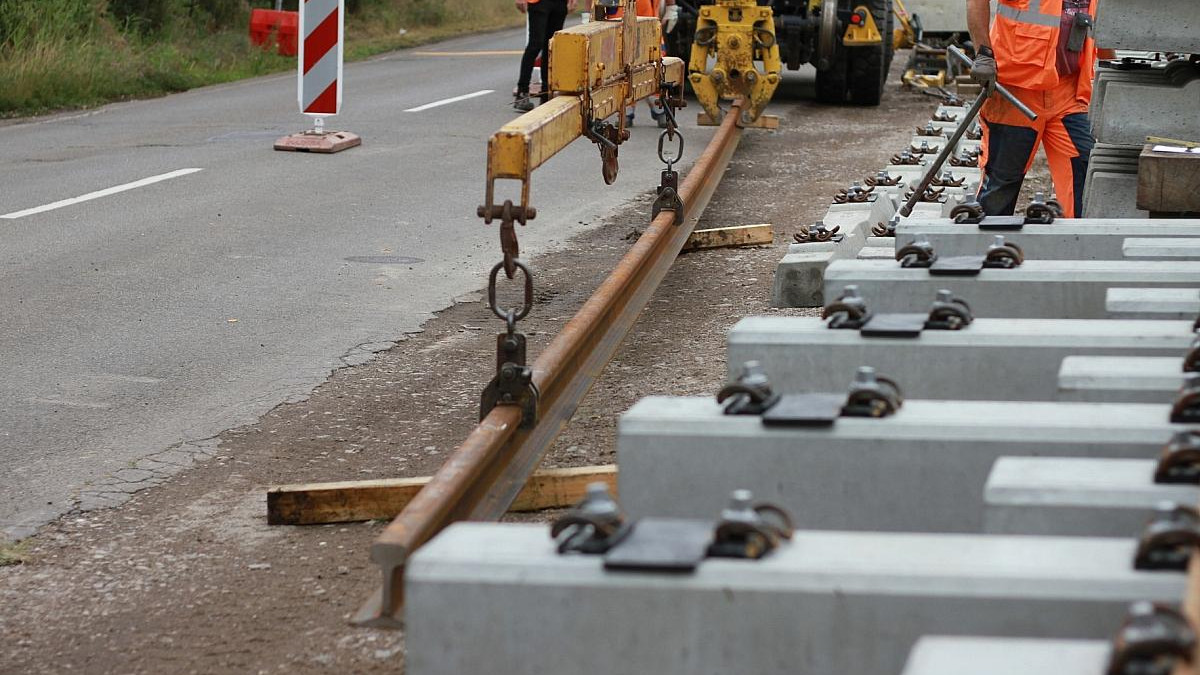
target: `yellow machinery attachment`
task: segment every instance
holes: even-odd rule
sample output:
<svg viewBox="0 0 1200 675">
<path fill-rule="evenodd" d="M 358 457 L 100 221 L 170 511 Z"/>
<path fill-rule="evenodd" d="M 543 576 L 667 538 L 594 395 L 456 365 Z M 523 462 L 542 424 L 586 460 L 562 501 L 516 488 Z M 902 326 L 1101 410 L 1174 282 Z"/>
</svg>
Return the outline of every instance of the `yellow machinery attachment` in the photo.
<svg viewBox="0 0 1200 675">
<path fill-rule="evenodd" d="M 537 215 L 530 203 L 530 185 L 532 172 L 582 135 L 599 145 L 604 182 L 611 184 L 617 176 L 617 147 L 630 137 L 625 125 L 624 108 L 646 98 L 660 94 L 671 108 L 682 107 L 683 60 L 661 55 L 661 30 L 658 18 L 636 16 L 635 0 L 627 0 L 623 19 L 615 21 L 596 21 L 556 32 L 550 44 L 548 89 L 556 95 L 546 103 L 504 125 L 489 141 L 485 203 L 477 211 L 487 224 L 500 218 L 507 262 L 517 257 L 515 234 L 511 231 L 512 222 L 523 224 Z M 520 181 L 520 203 L 496 203 L 495 184 L 500 179 Z M 606 121 L 615 115 L 618 124 Z"/>
<path fill-rule="evenodd" d="M 883 37 L 868 6 L 861 5 L 855 8 L 851 16 L 851 20 L 844 33 L 842 42 L 845 47 L 858 47 L 879 44 L 883 41 Z"/>
<path fill-rule="evenodd" d="M 712 123 L 720 123 L 723 114 L 719 105 L 721 99 L 731 100 L 743 96 L 747 104 L 742 119 L 749 124 L 757 121 L 778 86 L 782 64 L 776 39 L 772 9 L 767 6 L 759 6 L 755 0 L 717 0 L 715 4 L 701 6 L 688 66 L 689 76 L 693 91 Z M 715 57 L 715 66 L 708 70 L 709 56 Z M 756 67 L 756 61 L 762 64 L 761 70 Z"/>
</svg>

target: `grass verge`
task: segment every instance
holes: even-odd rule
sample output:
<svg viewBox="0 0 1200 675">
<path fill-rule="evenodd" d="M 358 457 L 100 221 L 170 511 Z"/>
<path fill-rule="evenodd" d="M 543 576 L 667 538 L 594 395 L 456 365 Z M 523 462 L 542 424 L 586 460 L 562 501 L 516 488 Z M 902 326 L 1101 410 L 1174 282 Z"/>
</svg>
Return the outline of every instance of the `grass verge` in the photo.
<svg viewBox="0 0 1200 675">
<path fill-rule="evenodd" d="M 188 89 L 293 69 L 296 61 L 253 46 L 248 39 L 248 6 L 224 19 L 228 26 L 217 25 L 211 14 L 197 15 L 182 11 L 160 17 L 152 24 L 128 14 L 122 21 L 109 6 L 116 0 L 0 0 L 0 118 L 20 117 L 62 110 L 92 107 L 114 101 L 159 96 Z M 521 25 L 523 18 L 508 0 L 360 0 L 347 4 L 352 10 L 346 21 L 346 59 L 352 61 L 396 49 L 432 42 L 454 36 Z"/>
<path fill-rule="evenodd" d="M 29 554 L 30 540 L 26 540 L 13 544 L 9 544 L 0 542 L 0 567 L 12 566 L 21 564 L 25 561 Z"/>
</svg>

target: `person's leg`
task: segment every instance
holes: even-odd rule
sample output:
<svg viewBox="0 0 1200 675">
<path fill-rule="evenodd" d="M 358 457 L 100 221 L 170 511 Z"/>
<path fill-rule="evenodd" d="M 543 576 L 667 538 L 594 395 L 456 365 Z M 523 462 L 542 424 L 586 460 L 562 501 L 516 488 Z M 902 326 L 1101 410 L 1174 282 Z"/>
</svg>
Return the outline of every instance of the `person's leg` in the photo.
<svg viewBox="0 0 1200 675">
<path fill-rule="evenodd" d="M 546 5 L 547 15 L 547 21 L 544 33 L 544 43 L 542 49 L 541 75 L 543 84 L 543 100 L 547 100 L 551 94 L 549 90 L 549 42 L 555 33 L 563 29 L 567 13 L 567 6 L 565 0 L 542 0 L 538 5 Z"/>
<path fill-rule="evenodd" d="M 983 174 L 977 198 L 986 215 L 1010 215 L 1014 213 L 1021 188 L 1038 143 L 1038 131 L 1032 128 L 994 123 L 984 120 L 982 124 L 983 134 L 983 153 L 981 157 Z"/>
<path fill-rule="evenodd" d="M 1083 210 L 1083 194 L 1090 155 L 1094 146 L 1094 139 L 1090 130 L 1090 122 L 1086 113 L 1076 113 L 1048 121 L 1044 136 L 1044 145 L 1057 197 L 1064 210 L 1064 217 L 1069 218 L 1081 217 Z"/>
<path fill-rule="evenodd" d="M 518 96 L 524 96 L 528 94 L 534 63 L 538 55 L 545 47 L 546 41 L 547 11 L 541 7 L 547 0 L 542 1 L 528 6 L 527 13 L 528 40 L 521 60 L 518 84 Z"/>
</svg>

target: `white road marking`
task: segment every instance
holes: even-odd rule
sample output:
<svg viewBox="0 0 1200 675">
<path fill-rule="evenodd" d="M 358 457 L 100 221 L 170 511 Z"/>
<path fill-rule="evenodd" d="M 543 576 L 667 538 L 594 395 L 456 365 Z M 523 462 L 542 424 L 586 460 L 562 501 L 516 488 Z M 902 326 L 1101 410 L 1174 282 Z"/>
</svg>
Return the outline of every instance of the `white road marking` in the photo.
<svg viewBox="0 0 1200 675">
<path fill-rule="evenodd" d="M 80 196 L 63 200 L 49 204 L 7 214 L 0 215 L 0 219 L 15 219 L 57 209 L 119 193 L 202 171 L 202 168 L 187 168 L 155 176 L 97 191 Z"/>
<path fill-rule="evenodd" d="M 472 93 L 437 101 L 405 110 L 405 112 L 419 112 L 445 105 L 494 93 L 494 90 L 482 90 Z"/>
</svg>

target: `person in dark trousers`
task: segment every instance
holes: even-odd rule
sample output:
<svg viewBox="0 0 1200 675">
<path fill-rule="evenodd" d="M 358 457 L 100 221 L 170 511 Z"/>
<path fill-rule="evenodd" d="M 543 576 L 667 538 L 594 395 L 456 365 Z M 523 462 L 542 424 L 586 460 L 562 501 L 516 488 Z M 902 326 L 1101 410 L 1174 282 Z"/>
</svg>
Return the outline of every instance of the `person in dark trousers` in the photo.
<svg viewBox="0 0 1200 675">
<path fill-rule="evenodd" d="M 1108 51 L 1097 49 L 1090 31 L 1099 0 L 997 0 L 993 16 L 988 0 L 967 0 L 967 23 L 978 55 L 970 76 L 986 88 L 998 82 L 1040 116 L 1036 122 L 1028 120 L 1010 103 L 994 93 L 982 109 L 983 150 L 980 163 L 984 173 L 977 199 L 988 215 L 1013 215 L 1024 178 L 1040 144 L 1045 150 L 1055 189 L 1066 218 L 1081 217 L 1084 181 L 1094 143 L 1088 115 L 1097 58 L 1108 58 Z"/>
<path fill-rule="evenodd" d="M 528 112 L 537 105 L 528 94 L 534 65 L 540 53 L 542 56 L 541 70 L 542 82 L 541 102 L 547 101 L 549 92 L 548 68 L 549 64 L 549 42 L 554 33 L 562 29 L 567 14 L 575 9 L 577 0 L 515 0 L 516 8 L 527 15 L 528 40 L 521 61 L 519 77 L 513 106 L 519 111 Z"/>
</svg>

